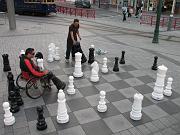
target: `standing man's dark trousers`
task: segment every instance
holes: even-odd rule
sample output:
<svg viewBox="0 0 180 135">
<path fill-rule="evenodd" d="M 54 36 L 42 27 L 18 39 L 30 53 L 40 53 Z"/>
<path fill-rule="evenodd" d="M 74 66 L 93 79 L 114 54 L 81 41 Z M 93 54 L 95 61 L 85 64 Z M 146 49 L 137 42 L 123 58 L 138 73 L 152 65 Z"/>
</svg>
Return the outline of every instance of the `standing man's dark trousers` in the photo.
<svg viewBox="0 0 180 135">
<path fill-rule="evenodd" d="M 67 41 L 66 55 L 66 59 L 69 59 L 70 55 L 70 52 L 72 54 L 72 58 L 76 57 L 75 56 L 74 54 L 73 43 L 69 41 Z"/>
<path fill-rule="evenodd" d="M 123 12 L 123 21 L 126 21 L 126 13 Z"/>
</svg>

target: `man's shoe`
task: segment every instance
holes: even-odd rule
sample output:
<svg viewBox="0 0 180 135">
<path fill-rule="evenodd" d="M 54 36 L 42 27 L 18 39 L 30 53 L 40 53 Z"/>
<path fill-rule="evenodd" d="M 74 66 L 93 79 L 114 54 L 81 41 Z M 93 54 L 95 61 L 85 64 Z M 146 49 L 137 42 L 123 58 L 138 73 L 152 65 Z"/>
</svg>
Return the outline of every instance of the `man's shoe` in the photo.
<svg viewBox="0 0 180 135">
<path fill-rule="evenodd" d="M 65 59 L 65 62 L 68 63 L 69 63 L 69 59 Z"/>
</svg>

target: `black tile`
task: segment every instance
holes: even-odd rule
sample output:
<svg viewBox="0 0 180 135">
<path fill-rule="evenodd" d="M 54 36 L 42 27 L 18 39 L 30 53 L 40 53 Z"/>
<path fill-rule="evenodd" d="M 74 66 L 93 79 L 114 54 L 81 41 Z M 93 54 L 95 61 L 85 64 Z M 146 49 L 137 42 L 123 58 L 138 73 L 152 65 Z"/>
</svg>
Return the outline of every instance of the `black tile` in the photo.
<svg viewBox="0 0 180 135">
<path fill-rule="evenodd" d="M 94 86 L 90 86 L 81 88 L 77 89 L 81 92 L 82 95 L 83 93 L 83 96 L 87 97 L 86 96 L 96 95 L 94 94 L 99 94 L 99 93 L 98 89 Z"/>
<path fill-rule="evenodd" d="M 143 84 L 144 85 L 134 86 L 134 90 L 135 89 L 142 94 L 146 94 L 151 93 L 153 92 L 153 88 L 150 87 L 150 86 Z"/>
<path fill-rule="evenodd" d="M 122 65 L 124 66 L 120 67 L 126 71 L 133 71 L 138 69 L 131 65 Z"/>
<path fill-rule="evenodd" d="M 145 76 L 137 77 L 137 78 L 146 84 L 149 83 L 155 82 L 155 79 L 147 75 Z"/>
<path fill-rule="evenodd" d="M 57 102 L 57 100 L 58 92 L 48 92 L 46 93 L 42 96 L 45 103 L 46 104 L 51 104 Z"/>
<path fill-rule="evenodd" d="M 151 122 L 153 120 L 151 118 L 147 116 L 144 112 L 142 112 L 142 116 L 141 120 L 136 121 L 131 119 L 130 116 L 130 112 L 125 112 L 127 113 L 123 113 L 123 116 L 134 126 L 136 126 L 144 124 L 148 122 Z"/>
<path fill-rule="evenodd" d="M 106 97 L 108 101 L 113 102 L 125 99 L 126 97 L 122 95 L 119 91 L 115 90 L 116 91 L 111 91 L 106 93 Z"/>
<path fill-rule="evenodd" d="M 86 134 L 87 135 L 108 135 L 112 134 L 112 132 L 109 128 L 105 123 L 103 120 L 97 120 L 99 121 L 95 121 L 81 125 L 81 126 L 85 132 Z"/>
<path fill-rule="evenodd" d="M 131 74 L 127 72 L 123 72 L 121 73 L 117 73 L 116 75 L 120 77 L 121 79 L 125 79 L 131 78 L 135 77 L 131 75 Z"/>
<path fill-rule="evenodd" d="M 87 100 L 84 98 L 77 98 L 79 99 L 74 99 L 67 101 L 68 106 L 69 106 L 71 111 L 77 111 L 83 109 L 85 109 L 91 107 Z"/>
<path fill-rule="evenodd" d="M 118 115 L 120 114 L 119 110 L 112 104 L 110 103 L 105 104 L 107 105 L 107 111 L 103 113 L 99 112 L 98 113 L 97 106 L 93 107 L 96 112 L 101 118 L 105 118 L 113 116 Z"/>
<path fill-rule="evenodd" d="M 130 87 L 130 85 L 124 81 L 122 80 L 118 81 L 115 81 L 110 83 L 114 88 L 118 89 L 122 89 Z"/>
<path fill-rule="evenodd" d="M 157 103 L 158 106 L 166 112 L 171 115 L 176 113 L 180 112 L 180 107 L 172 102 L 173 101 L 167 100 L 169 101 L 160 102 L 162 103 Z"/>
<path fill-rule="evenodd" d="M 153 102 L 146 97 L 144 95 L 142 103 L 142 107 L 144 107 L 149 106 L 155 104 Z M 132 103 L 134 102 L 134 98 L 133 97 L 129 99 Z"/>
<path fill-rule="evenodd" d="M 56 131 L 62 130 L 72 127 L 79 125 L 79 123 L 74 114 L 72 112 L 67 114 L 69 114 L 69 122 L 61 124 L 57 123 L 57 117 L 55 116 L 52 117 L 52 120 L 54 125 L 56 129 Z"/>
<path fill-rule="evenodd" d="M 36 107 L 31 107 L 33 108 L 24 109 L 26 117 L 28 122 L 30 121 L 37 120 L 38 116 L 37 114 Z M 44 108 L 43 112 L 44 110 L 44 114 L 43 114 L 45 118 L 50 116 L 49 112 L 46 106 L 43 105 L 43 110 Z"/>
</svg>

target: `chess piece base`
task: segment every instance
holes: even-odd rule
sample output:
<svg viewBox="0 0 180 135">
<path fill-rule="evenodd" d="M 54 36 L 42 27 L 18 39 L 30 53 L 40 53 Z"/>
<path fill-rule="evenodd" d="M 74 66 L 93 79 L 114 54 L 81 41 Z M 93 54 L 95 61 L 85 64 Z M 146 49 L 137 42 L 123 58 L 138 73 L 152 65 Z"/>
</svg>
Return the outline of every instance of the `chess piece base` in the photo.
<svg viewBox="0 0 180 135">
<path fill-rule="evenodd" d="M 119 68 L 113 68 L 114 73 L 115 72 L 118 72 L 119 70 Z"/>
<path fill-rule="evenodd" d="M 99 81 L 99 77 L 90 77 L 90 80 L 93 82 L 98 82 Z"/>
<path fill-rule="evenodd" d="M 36 126 L 37 124 L 37 129 L 39 130 L 43 130 L 47 129 L 47 124 L 45 122 L 43 125 L 39 125 L 37 122 Z"/>
<path fill-rule="evenodd" d="M 130 118 L 134 120 L 140 120 L 142 116 L 142 113 L 138 113 L 138 115 L 134 113 L 131 111 L 130 114 Z"/>
<path fill-rule="evenodd" d="M 108 69 L 102 68 L 102 73 L 108 73 Z"/>
<path fill-rule="evenodd" d="M 10 111 L 13 113 L 15 113 L 19 111 L 20 110 L 18 105 L 12 108 L 12 105 Z"/>
<path fill-rule="evenodd" d="M 18 99 L 20 100 L 17 100 L 17 104 L 18 106 L 22 106 L 24 103 L 22 99 Z"/>
<path fill-rule="evenodd" d="M 105 104 L 102 108 L 102 105 L 98 105 L 97 108 L 98 112 L 106 112 L 107 110 L 107 106 Z"/>
<path fill-rule="evenodd" d="M 54 58 L 57 62 L 58 60 L 59 62 L 60 58 L 59 56 L 55 56 Z"/>
<path fill-rule="evenodd" d="M 73 71 L 73 76 L 77 78 L 79 78 L 83 76 L 83 72 L 82 72 L 78 74 L 74 72 Z"/>
<path fill-rule="evenodd" d="M 67 115 L 63 120 L 62 117 L 60 119 L 57 115 L 57 122 L 60 123 L 65 123 L 69 122 L 69 115 Z"/>
<path fill-rule="evenodd" d="M 163 94 L 157 94 L 153 92 L 152 94 L 152 98 L 156 100 L 160 100 L 159 101 L 163 99 L 164 98 Z"/>
<path fill-rule="evenodd" d="M 70 95 L 74 95 L 76 90 L 74 88 L 73 90 L 69 89 L 71 90 L 67 89 L 67 93 Z"/>
<path fill-rule="evenodd" d="M 172 95 L 172 91 L 168 91 L 164 90 L 163 94 L 166 96 L 171 96 Z"/>
<path fill-rule="evenodd" d="M 152 69 L 153 70 L 157 70 L 158 69 L 157 66 L 152 66 L 151 70 Z"/>
<path fill-rule="evenodd" d="M 125 64 L 125 62 L 126 61 L 122 60 L 121 59 L 120 64 Z"/>
<path fill-rule="evenodd" d="M 5 118 L 4 120 L 4 124 L 8 126 L 9 125 L 13 125 L 15 122 L 15 118 L 16 117 L 12 116 L 9 118 Z"/>
</svg>

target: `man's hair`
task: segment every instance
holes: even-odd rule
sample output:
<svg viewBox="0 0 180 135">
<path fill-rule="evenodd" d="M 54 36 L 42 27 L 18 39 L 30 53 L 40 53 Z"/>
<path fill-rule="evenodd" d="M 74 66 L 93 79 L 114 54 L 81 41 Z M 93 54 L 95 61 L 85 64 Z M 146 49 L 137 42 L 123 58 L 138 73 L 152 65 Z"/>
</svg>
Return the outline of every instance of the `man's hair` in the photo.
<svg viewBox="0 0 180 135">
<path fill-rule="evenodd" d="M 79 22 L 79 19 L 74 19 L 74 23 L 77 22 Z"/>
<path fill-rule="evenodd" d="M 41 52 L 37 52 L 35 56 L 37 59 L 43 59 L 43 54 Z"/>
<path fill-rule="evenodd" d="M 29 55 L 28 54 L 33 52 L 34 50 L 34 48 L 27 48 L 25 52 L 25 55 Z"/>
</svg>

